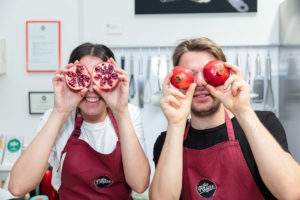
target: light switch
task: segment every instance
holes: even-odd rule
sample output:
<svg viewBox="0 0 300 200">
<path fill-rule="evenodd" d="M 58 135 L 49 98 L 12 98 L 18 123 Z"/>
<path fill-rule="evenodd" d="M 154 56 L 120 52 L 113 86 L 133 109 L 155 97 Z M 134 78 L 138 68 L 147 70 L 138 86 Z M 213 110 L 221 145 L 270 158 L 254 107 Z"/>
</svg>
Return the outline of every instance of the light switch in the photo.
<svg viewBox="0 0 300 200">
<path fill-rule="evenodd" d="M 0 39 L 0 75 L 4 75 L 6 72 L 6 43 L 5 39 Z"/>
<path fill-rule="evenodd" d="M 122 29 L 122 25 L 117 23 L 107 23 L 105 26 L 107 36 L 108 35 L 121 35 L 123 31 Z"/>
</svg>

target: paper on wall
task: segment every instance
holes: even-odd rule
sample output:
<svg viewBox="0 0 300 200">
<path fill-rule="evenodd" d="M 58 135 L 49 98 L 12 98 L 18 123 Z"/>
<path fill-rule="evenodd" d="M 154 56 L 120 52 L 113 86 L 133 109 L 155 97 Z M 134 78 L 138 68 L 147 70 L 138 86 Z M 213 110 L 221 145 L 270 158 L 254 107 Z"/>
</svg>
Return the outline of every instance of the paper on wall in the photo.
<svg viewBox="0 0 300 200">
<path fill-rule="evenodd" d="M 1 134 L 0 137 L 0 164 L 2 164 L 4 152 L 5 150 L 5 135 Z"/>
</svg>

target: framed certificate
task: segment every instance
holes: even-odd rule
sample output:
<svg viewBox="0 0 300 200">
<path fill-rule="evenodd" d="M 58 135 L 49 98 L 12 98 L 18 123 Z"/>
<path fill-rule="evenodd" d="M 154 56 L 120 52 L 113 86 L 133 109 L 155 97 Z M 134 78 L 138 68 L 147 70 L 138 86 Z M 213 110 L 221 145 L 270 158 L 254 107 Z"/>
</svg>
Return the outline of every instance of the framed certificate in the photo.
<svg viewBox="0 0 300 200">
<path fill-rule="evenodd" d="M 61 26 L 60 21 L 26 21 L 26 68 L 27 72 L 51 72 L 55 71 L 60 67 L 61 63 L 61 40 L 60 42 L 61 36 Z"/>
<path fill-rule="evenodd" d="M 54 93 L 49 91 L 50 92 L 41 92 L 35 91 L 31 91 L 28 93 L 29 105 L 29 114 L 45 114 L 43 113 L 53 107 L 54 103 Z"/>
</svg>

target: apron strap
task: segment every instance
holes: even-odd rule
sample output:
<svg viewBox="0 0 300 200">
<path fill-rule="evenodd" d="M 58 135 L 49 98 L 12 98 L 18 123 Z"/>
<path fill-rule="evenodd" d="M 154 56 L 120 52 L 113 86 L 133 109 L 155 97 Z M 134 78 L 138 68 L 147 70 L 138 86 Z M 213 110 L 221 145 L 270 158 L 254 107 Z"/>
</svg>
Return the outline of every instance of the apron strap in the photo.
<svg viewBox="0 0 300 200">
<path fill-rule="evenodd" d="M 81 126 L 83 122 L 83 119 L 79 112 L 76 112 L 75 116 L 74 131 L 73 129 L 72 135 L 76 137 L 79 137 L 81 132 Z"/>
<path fill-rule="evenodd" d="M 225 122 L 227 130 L 228 137 L 229 141 L 233 141 L 235 140 L 235 136 L 233 126 L 230 118 L 227 111 L 225 109 Z M 190 126 L 192 125 L 190 125 L 191 123 L 189 119 L 187 122 L 187 124 L 185 130 L 184 136 L 184 140 L 185 140 L 188 134 Z"/>
<path fill-rule="evenodd" d="M 81 131 L 81 126 L 83 122 L 83 119 L 78 110 L 76 110 L 74 124 L 74 129 L 71 134 L 71 135 L 67 141 L 62 151 L 61 152 L 60 158 L 59 161 L 59 166 L 57 170 L 57 172 L 59 171 L 61 167 L 61 163 L 62 157 L 65 152 L 67 152 L 69 141 L 70 138 L 73 137 L 77 137 L 77 139 L 80 135 Z"/>
<path fill-rule="evenodd" d="M 227 131 L 229 141 L 233 141 L 235 140 L 235 136 L 233 127 L 231 119 L 229 116 L 227 111 L 225 109 L 225 120 Z"/>
<path fill-rule="evenodd" d="M 188 120 L 186 126 L 184 136 L 184 142 L 186 138 L 188 134 L 188 132 L 189 130 L 191 125 L 189 124 L 191 124 L 190 121 L 191 120 Z"/>
<path fill-rule="evenodd" d="M 119 130 L 117 121 L 114 116 L 111 110 L 112 109 L 107 108 L 107 112 L 110 119 L 112 123 L 114 129 L 117 135 L 118 139 L 119 140 L 120 140 L 119 135 Z"/>
</svg>

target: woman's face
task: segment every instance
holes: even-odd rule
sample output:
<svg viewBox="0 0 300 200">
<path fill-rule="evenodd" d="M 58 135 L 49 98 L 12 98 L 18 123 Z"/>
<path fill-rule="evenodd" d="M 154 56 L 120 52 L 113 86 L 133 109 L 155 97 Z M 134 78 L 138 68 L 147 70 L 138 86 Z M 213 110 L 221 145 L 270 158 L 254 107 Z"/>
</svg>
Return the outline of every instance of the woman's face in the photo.
<svg viewBox="0 0 300 200">
<path fill-rule="evenodd" d="M 92 82 L 88 89 L 88 91 L 85 95 L 85 96 L 79 104 L 78 106 L 82 115 L 85 120 L 90 121 L 100 120 L 106 110 L 106 105 L 104 101 L 100 95 L 93 90 L 93 84 Z M 100 62 L 104 62 L 103 60 L 97 57 L 91 56 L 83 56 L 79 61 L 79 62 L 87 67 L 91 74 L 93 66 Z"/>
</svg>

